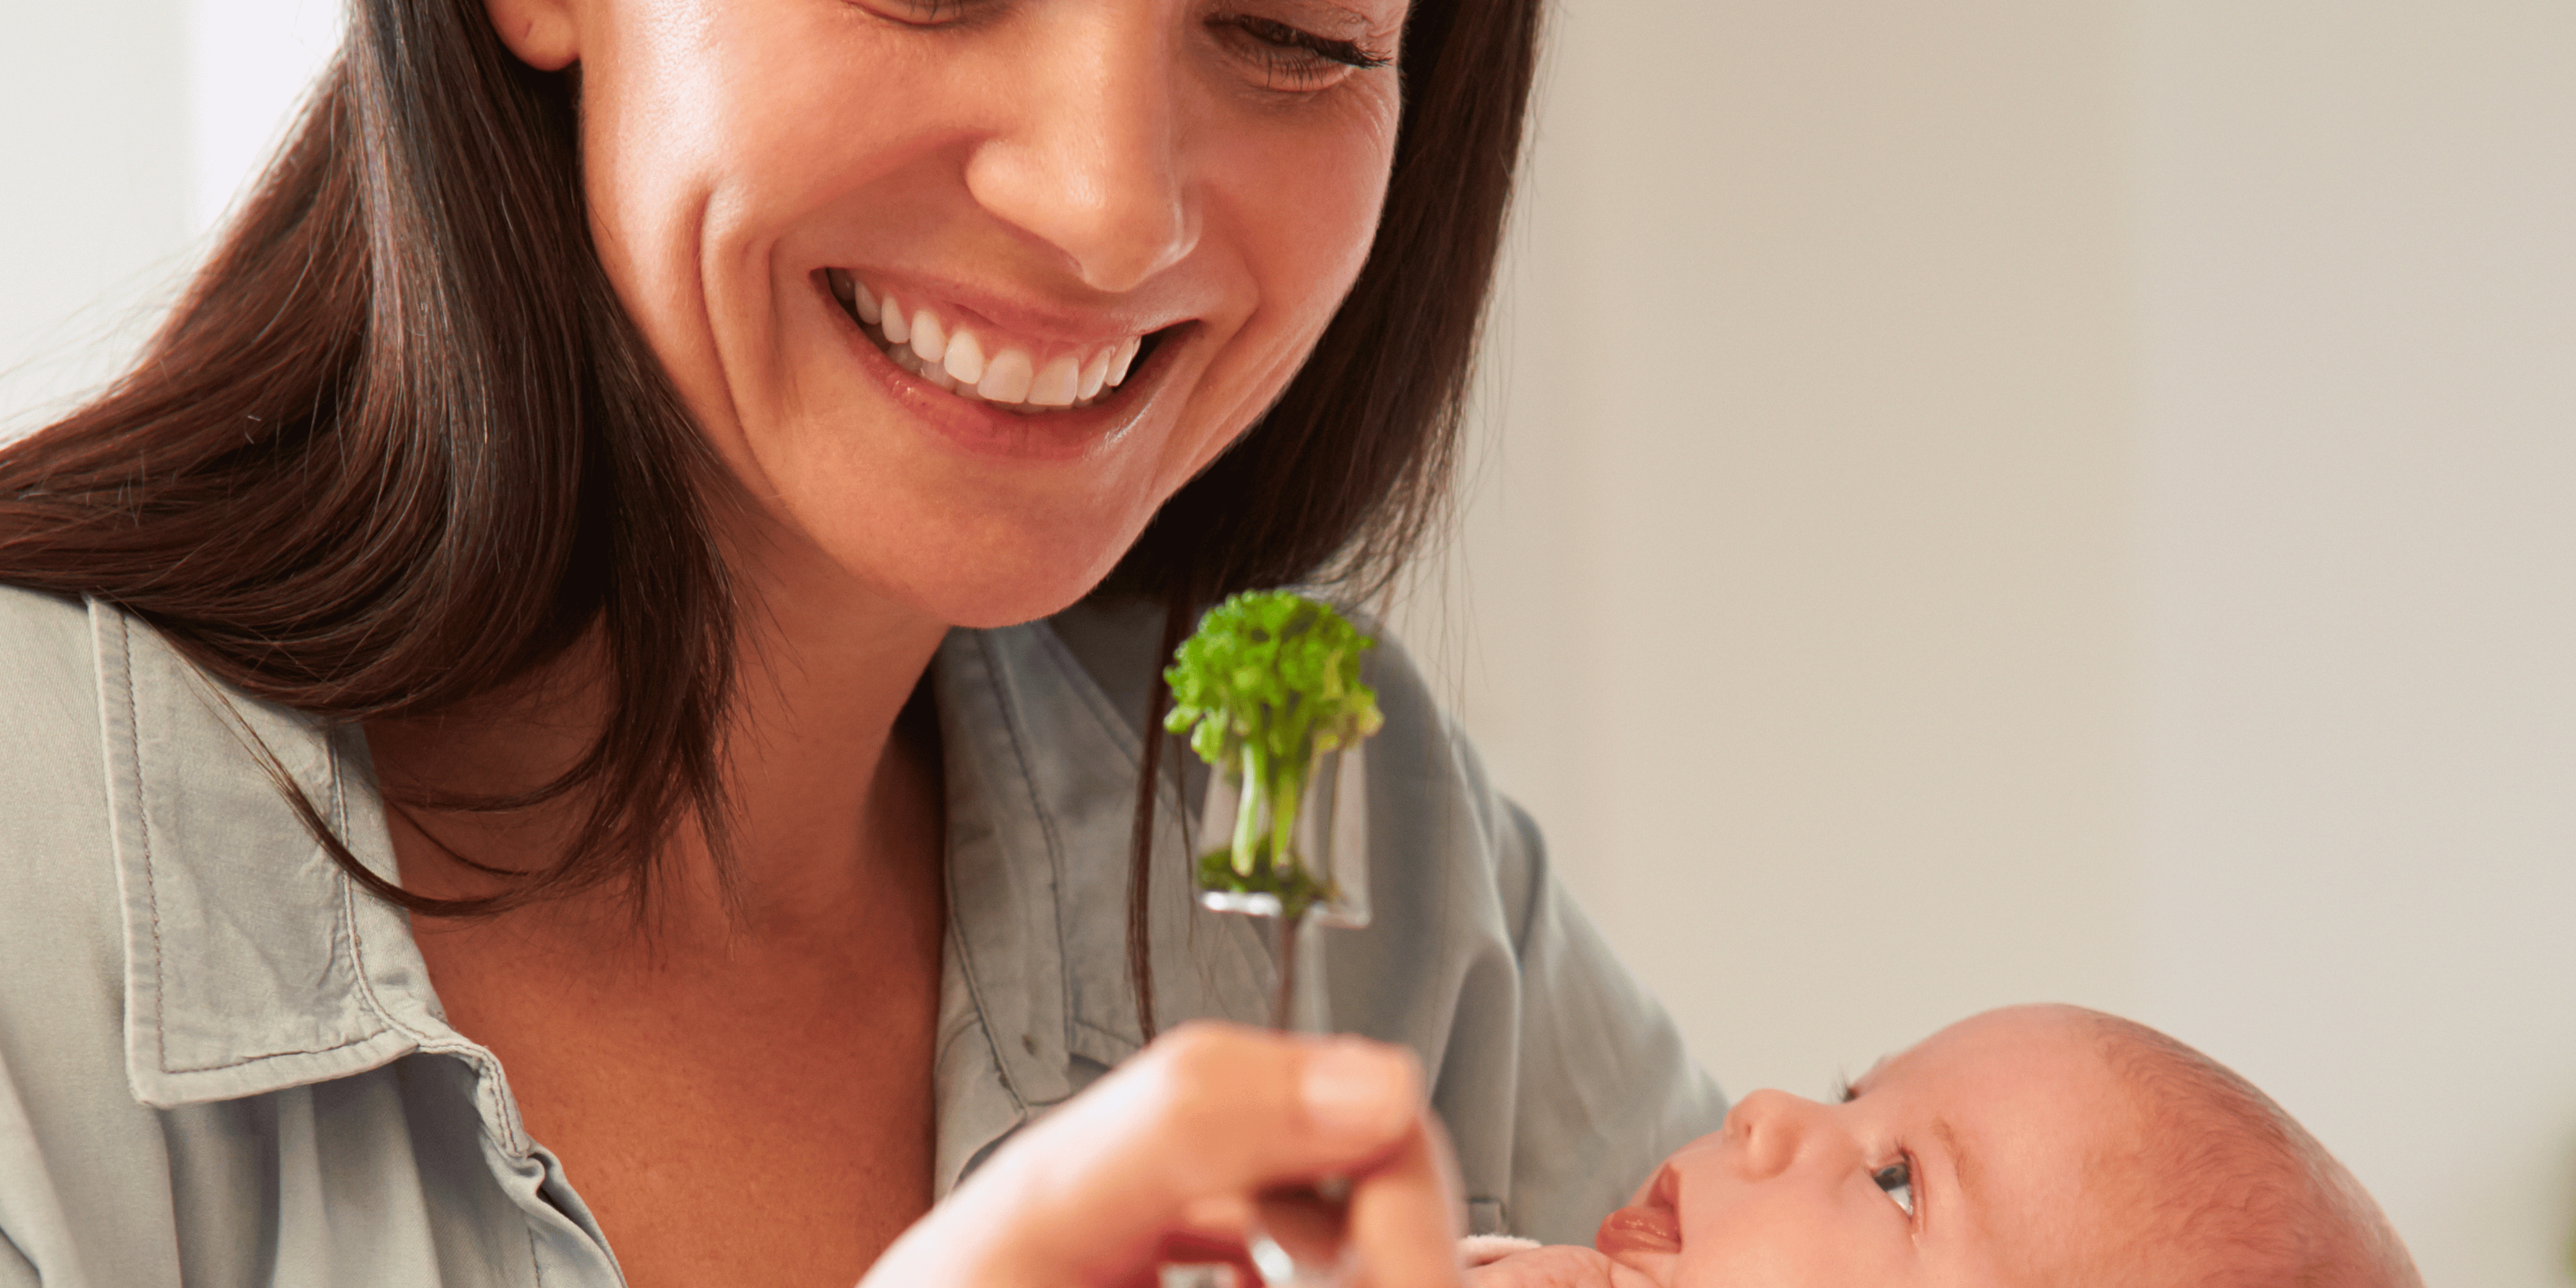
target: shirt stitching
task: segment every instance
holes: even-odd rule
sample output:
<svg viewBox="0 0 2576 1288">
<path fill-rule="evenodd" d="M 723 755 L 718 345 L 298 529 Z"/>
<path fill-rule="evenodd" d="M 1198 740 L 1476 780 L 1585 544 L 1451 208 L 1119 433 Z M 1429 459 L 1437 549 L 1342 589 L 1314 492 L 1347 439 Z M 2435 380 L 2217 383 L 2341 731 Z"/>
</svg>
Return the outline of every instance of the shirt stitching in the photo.
<svg viewBox="0 0 2576 1288">
<path fill-rule="evenodd" d="M 991 638 L 979 635 L 978 643 L 987 653 L 988 673 L 1003 716 L 1003 723 L 1020 775 L 1020 782 L 1046 841 L 1050 875 L 1055 894 L 1052 922 L 1056 938 L 1054 957 L 1061 964 L 1069 959 L 1062 922 L 1063 910 L 1062 893 L 1066 884 L 1062 844 L 1057 825 L 1041 791 L 1037 790 L 1036 776 L 1022 730 L 1022 720 L 1015 699 L 1002 680 L 1003 668 L 993 662 Z M 1068 970 L 1058 969 L 1059 1023 L 1075 1014 Z"/>
<path fill-rule="evenodd" d="M 531 1272 L 539 1288 L 543 1288 L 545 1281 L 537 1232 L 534 1222 L 527 1222 L 525 1228 L 529 1244 Z"/>
<path fill-rule="evenodd" d="M 477 1075 L 476 1100 L 485 1107 L 489 1117 L 503 1125 L 503 1150 L 516 1160 L 528 1158 L 526 1133 L 511 1104 L 499 1094 L 500 1071 L 497 1060 L 469 1041 L 442 1038 L 404 1022 L 377 996 L 363 958 L 363 944 L 354 925 L 355 884 L 342 873 L 339 880 L 342 914 L 349 921 L 355 980 L 362 1003 L 388 1028 L 408 1038 L 420 1052 L 459 1057 L 473 1067 Z"/>
<path fill-rule="evenodd" d="M 1056 670 L 1081 709 L 1123 755 L 1129 764 L 1141 769 L 1143 747 L 1139 730 L 1119 717 L 1099 682 L 1052 629 L 1041 631 L 1041 650 Z M 1150 683 L 1161 683 L 1159 674 Z"/>
<path fill-rule="evenodd" d="M 135 695 L 130 626 L 119 613 L 117 623 L 127 709 L 130 760 L 134 776 L 134 799 L 139 858 L 143 868 L 145 891 L 153 941 L 154 973 L 153 1029 L 155 1044 L 155 1063 L 165 1072 L 183 1072 L 169 1068 L 165 1022 L 166 1006 L 166 967 L 157 897 L 157 871 L 152 859 L 150 814 L 139 742 L 139 703 Z"/>
<path fill-rule="evenodd" d="M 166 967 L 157 902 L 157 865 L 153 862 L 145 773 L 139 749 L 139 702 L 135 695 L 130 626 L 120 614 L 118 621 L 120 648 L 124 665 L 127 695 L 129 744 L 134 770 L 139 855 L 145 871 L 145 889 L 153 934 L 155 966 L 154 1017 L 155 1063 L 164 1074 L 179 1075 L 222 1072 L 285 1056 L 327 1054 L 372 1040 L 374 1033 L 318 1048 L 292 1048 L 260 1052 L 209 1065 L 173 1066 L 168 1061 L 166 1029 Z"/>
<path fill-rule="evenodd" d="M 1026 1115 L 1031 1100 L 1019 1087 L 1011 1069 L 1009 1058 L 1001 1049 L 1002 1044 L 991 1023 L 991 1009 L 986 998 L 971 941 L 959 923 L 962 916 L 953 883 L 954 866 L 953 855 L 948 865 L 951 876 L 949 904 L 960 972 L 975 1012 L 975 1026 L 984 1030 L 987 1046 L 1004 1091 L 1020 1115 Z M 979 635 L 975 642 L 988 676 L 994 665 L 986 643 Z"/>
</svg>

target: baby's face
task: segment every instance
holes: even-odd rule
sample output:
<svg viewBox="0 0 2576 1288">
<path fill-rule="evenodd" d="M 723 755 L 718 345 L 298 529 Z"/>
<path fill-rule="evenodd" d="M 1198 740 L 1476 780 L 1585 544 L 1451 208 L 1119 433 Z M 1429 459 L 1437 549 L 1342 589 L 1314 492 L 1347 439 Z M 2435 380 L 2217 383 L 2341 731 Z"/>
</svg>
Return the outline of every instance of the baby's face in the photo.
<svg viewBox="0 0 2576 1288">
<path fill-rule="evenodd" d="M 1823 1104 L 1775 1091 L 1753 1092 L 1737 1104 L 1721 1129 L 1673 1155 L 1630 1205 L 1604 1221 L 1596 1247 L 1620 1268 L 1613 1282 L 1679 1288 L 1837 1288 L 1847 1285 L 1993 1285 L 2045 1279 L 2074 1271 L 2083 1249 L 2102 1246 L 2129 1209 L 2122 1168 L 2105 1165 L 2135 1151 L 2144 1135 L 2131 1099 L 2082 1020 L 2059 1008 L 2025 1007 L 1989 1013 L 1958 1024 L 1869 1071 L 1841 1104 Z"/>
</svg>

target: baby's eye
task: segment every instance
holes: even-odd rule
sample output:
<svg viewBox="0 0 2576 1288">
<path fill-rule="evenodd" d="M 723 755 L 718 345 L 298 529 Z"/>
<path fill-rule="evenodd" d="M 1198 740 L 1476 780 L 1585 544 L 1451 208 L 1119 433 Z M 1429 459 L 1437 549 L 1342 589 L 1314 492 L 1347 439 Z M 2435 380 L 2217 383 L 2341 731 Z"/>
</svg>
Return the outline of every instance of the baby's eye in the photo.
<svg viewBox="0 0 2576 1288">
<path fill-rule="evenodd" d="M 1872 1180 L 1883 1191 L 1910 1217 L 1915 1211 L 1915 1202 L 1911 1179 L 1910 1160 L 1901 1159 L 1877 1169 L 1872 1174 Z"/>
</svg>

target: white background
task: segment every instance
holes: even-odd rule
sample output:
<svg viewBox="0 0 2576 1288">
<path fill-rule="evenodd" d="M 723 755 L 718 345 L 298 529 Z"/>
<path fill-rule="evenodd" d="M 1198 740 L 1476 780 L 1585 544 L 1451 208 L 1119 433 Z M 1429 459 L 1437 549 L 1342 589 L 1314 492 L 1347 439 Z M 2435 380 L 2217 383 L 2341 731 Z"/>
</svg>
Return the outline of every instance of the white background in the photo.
<svg viewBox="0 0 2576 1288">
<path fill-rule="evenodd" d="M 2558 0 L 2004 2 L 1565 0 L 1483 400 L 1464 534 L 1409 611 L 1409 631 L 1502 775 L 1548 824 L 1563 871 L 1726 1084 L 1807 1090 L 1979 1007 L 2053 997 L 2124 1010 L 2198 1044 L 2266 1086 L 2362 1173 L 2440 1285 L 2562 1286 L 2576 1207 L 2576 309 L 2576 10 Z M 24 427 L 114 370 L 238 187 L 332 38 L 319 0 L 97 0 L 9 6 L 0 36 L 0 423 Z"/>
</svg>

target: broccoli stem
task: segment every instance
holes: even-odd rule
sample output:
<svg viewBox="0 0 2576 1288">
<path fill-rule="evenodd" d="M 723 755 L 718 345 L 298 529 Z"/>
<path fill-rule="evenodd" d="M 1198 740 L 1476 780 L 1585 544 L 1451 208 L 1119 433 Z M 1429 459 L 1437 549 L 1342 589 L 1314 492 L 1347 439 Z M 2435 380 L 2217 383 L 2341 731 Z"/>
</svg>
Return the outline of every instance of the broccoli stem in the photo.
<svg viewBox="0 0 2576 1288">
<path fill-rule="evenodd" d="M 1303 861 L 1293 848 L 1294 829 L 1303 801 L 1303 770 L 1296 758 L 1283 756 L 1279 765 L 1271 803 L 1271 856 L 1274 869 L 1285 867 L 1303 868 Z"/>
<path fill-rule="evenodd" d="M 1231 845 L 1233 867 L 1239 875 L 1250 877 L 1254 869 L 1254 855 L 1266 781 L 1262 765 L 1264 758 L 1257 744 L 1248 741 L 1241 750 L 1238 812 Z"/>
</svg>

